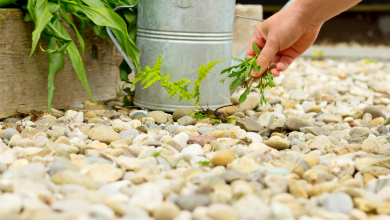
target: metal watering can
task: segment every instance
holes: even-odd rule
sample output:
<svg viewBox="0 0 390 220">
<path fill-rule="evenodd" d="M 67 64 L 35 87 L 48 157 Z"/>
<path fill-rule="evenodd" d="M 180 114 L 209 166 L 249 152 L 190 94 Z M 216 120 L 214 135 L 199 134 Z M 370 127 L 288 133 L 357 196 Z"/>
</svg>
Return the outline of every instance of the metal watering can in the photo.
<svg viewBox="0 0 390 220">
<path fill-rule="evenodd" d="M 138 0 L 137 45 L 141 52 L 140 62 L 142 67 L 154 65 L 161 53 L 162 59 L 161 72 L 165 75 L 169 73 L 171 82 L 186 78 L 191 80 L 192 82 L 198 78 L 197 72 L 202 63 L 208 64 L 208 62 L 227 58 L 226 61 L 218 63 L 203 82 L 200 88 L 200 105 L 207 108 L 213 109 L 230 104 L 230 82 L 220 83 L 219 81 L 223 76 L 219 73 L 233 64 L 231 59 L 233 47 L 233 31 L 236 0 Z M 175 96 L 170 100 L 168 93 L 157 82 L 145 90 L 139 82 L 135 87 L 135 105 L 149 109 L 167 111 L 172 112 L 178 108 L 195 108 L 184 100 L 179 103 L 179 97 Z M 107 32 L 131 68 L 136 71 L 135 67 L 121 48 L 107 26 Z M 135 6 L 122 6 L 114 9 L 116 11 Z M 246 48 L 238 57 L 244 58 Z M 190 92 L 193 87 L 193 83 L 189 87 Z"/>
</svg>

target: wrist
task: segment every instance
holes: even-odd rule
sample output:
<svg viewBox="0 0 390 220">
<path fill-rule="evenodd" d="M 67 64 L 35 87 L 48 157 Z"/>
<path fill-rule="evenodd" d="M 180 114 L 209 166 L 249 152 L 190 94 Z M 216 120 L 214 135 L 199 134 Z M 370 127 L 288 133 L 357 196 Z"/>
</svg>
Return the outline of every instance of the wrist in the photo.
<svg viewBox="0 0 390 220">
<path fill-rule="evenodd" d="M 289 9 L 288 13 L 294 16 L 299 21 L 306 25 L 312 26 L 315 27 L 321 27 L 325 21 L 329 20 L 323 16 L 318 12 L 319 8 L 316 8 L 317 5 L 311 0 L 310 1 L 300 0 L 296 0 L 296 1 L 286 8 L 285 10 Z"/>
</svg>

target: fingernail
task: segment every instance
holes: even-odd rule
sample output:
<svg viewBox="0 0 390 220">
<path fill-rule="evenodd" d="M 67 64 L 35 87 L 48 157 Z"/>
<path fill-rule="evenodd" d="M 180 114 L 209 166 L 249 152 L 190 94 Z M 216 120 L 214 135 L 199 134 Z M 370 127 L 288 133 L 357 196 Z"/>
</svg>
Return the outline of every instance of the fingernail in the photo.
<svg viewBox="0 0 390 220">
<path fill-rule="evenodd" d="M 254 77 L 257 77 L 258 73 L 252 70 L 251 69 L 250 75 Z"/>
</svg>

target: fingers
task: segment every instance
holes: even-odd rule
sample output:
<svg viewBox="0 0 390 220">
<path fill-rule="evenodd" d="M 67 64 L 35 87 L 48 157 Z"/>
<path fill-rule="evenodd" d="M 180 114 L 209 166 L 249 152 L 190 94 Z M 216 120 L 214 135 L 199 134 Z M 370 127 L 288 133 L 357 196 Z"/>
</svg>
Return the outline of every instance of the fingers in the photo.
<svg viewBox="0 0 390 220">
<path fill-rule="evenodd" d="M 276 68 L 281 71 L 285 71 L 291 64 L 300 54 L 300 53 L 291 48 L 288 49 L 281 52 L 283 54 L 280 58 L 280 59 L 276 64 Z"/>
<path fill-rule="evenodd" d="M 264 48 L 263 49 L 257 59 L 257 65 L 260 65 L 261 67 L 260 71 L 256 73 L 253 73 L 252 77 L 258 77 L 263 73 L 264 73 L 269 66 L 271 62 L 274 58 L 276 54 L 279 50 L 279 48 L 276 42 L 272 40 L 268 40 L 265 44 Z"/>
<path fill-rule="evenodd" d="M 258 46 L 260 51 L 261 51 L 261 48 L 263 48 L 265 44 L 265 40 L 259 30 L 261 23 L 255 30 L 253 34 L 251 39 L 247 48 L 246 55 L 246 57 L 251 57 L 255 56 L 255 52 L 252 47 L 253 42 Z"/>
</svg>

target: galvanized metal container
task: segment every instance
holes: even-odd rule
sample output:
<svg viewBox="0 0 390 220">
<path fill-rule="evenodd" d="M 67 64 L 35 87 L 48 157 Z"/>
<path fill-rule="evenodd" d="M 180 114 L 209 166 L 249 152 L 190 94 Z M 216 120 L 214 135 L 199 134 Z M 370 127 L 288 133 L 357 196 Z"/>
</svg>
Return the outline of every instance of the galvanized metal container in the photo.
<svg viewBox="0 0 390 220">
<path fill-rule="evenodd" d="M 175 81 L 186 78 L 192 81 L 197 79 L 197 72 L 202 63 L 208 64 L 208 62 L 227 58 L 227 60 L 216 65 L 200 87 L 200 104 L 211 109 L 230 104 L 229 100 L 230 94 L 228 81 L 222 84 L 218 81 L 223 77 L 219 72 L 232 65 L 231 60 L 233 40 L 233 33 L 235 6 L 235 0 L 138 0 L 137 46 L 141 52 L 140 62 L 142 67 L 154 65 L 161 53 L 162 59 L 162 66 L 161 70 L 164 75 L 170 73 L 170 80 Z M 135 87 L 136 91 L 134 103 L 139 106 L 150 109 L 168 111 L 173 111 L 178 108 L 194 108 L 186 101 L 179 102 L 179 97 L 175 96 L 170 100 L 168 93 L 157 83 L 144 90 L 139 82 Z M 188 89 L 193 89 L 193 83 Z"/>
</svg>

